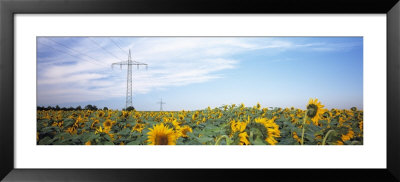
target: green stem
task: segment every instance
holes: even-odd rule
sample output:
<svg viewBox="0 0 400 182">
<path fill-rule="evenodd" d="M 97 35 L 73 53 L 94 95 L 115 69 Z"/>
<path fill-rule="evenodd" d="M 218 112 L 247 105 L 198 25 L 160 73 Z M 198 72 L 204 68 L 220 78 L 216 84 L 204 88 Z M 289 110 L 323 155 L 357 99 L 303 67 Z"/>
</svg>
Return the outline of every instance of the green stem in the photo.
<svg viewBox="0 0 400 182">
<path fill-rule="evenodd" d="M 325 145 L 325 143 L 328 137 L 331 132 L 334 132 L 334 130 L 329 130 L 323 139 L 322 145 Z"/>
<path fill-rule="evenodd" d="M 307 118 L 307 111 L 306 109 L 304 119 L 302 127 L 302 132 L 301 145 L 303 145 L 304 141 L 304 135 L 305 129 L 305 125 Z"/>
<path fill-rule="evenodd" d="M 222 138 L 225 138 L 227 145 L 229 145 L 229 141 L 228 143 L 229 137 L 225 135 L 223 135 L 219 137 L 216 142 L 215 145 L 219 145 L 220 142 Z"/>
</svg>

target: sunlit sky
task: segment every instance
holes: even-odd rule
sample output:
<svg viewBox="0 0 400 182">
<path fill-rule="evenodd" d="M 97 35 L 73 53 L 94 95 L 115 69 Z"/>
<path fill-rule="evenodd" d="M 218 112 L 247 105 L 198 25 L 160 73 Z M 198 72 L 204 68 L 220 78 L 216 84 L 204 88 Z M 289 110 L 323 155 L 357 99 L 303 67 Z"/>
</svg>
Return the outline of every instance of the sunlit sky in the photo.
<svg viewBox="0 0 400 182">
<path fill-rule="evenodd" d="M 37 106 L 46 106 L 75 107 L 79 105 L 83 107 L 89 104 L 95 105 L 99 108 L 121 109 L 125 107 L 127 80 L 127 68 L 117 66 L 112 69 L 110 64 L 127 60 L 129 48 L 132 51 L 132 60 L 148 64 L 148 70 L 144 67 L 133 67 L 133 106 L 139 111 L 160 111 L 159 100 L 163 98 L 163 109 L 167 111 L 204 109 L 209 106 L 213 108 L 228 104 L 244 104 L 251 107 L 259 102 L 263 107 L 294 107 L 304 109 L 310 98 L 318 98 L 326 108 L 338 108 L 342 109 L 354 107 L 363 108 L 363 37 L 37 37 Z"/>
</svg>

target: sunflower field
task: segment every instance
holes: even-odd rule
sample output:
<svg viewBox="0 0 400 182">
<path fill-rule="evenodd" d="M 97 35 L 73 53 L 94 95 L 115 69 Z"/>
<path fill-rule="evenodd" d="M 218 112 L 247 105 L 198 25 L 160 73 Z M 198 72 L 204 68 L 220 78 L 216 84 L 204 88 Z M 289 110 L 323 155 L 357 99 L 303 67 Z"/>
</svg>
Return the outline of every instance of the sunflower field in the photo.
<svg viewBox="0 0 400 182">
<path fill-rule="evenodd" d="M 189 111 L 173 111 L 169 112 L 163 111 L 155 112 L 151 111 L 87 110 L 60 111 L 50 110 L 37 110 L 37 145 L 44 145 L 363 145 L 363 111 L 354 107 L 350 109 L 327 109 L 316 99 L 310 99 L 305 110 L 293 108 L 262 108 L 260 104 L 248 108 L 244 104 L 236 105 L 226 105 L 213 109 L 209 107 L 203 110 Z"/>
</svg>

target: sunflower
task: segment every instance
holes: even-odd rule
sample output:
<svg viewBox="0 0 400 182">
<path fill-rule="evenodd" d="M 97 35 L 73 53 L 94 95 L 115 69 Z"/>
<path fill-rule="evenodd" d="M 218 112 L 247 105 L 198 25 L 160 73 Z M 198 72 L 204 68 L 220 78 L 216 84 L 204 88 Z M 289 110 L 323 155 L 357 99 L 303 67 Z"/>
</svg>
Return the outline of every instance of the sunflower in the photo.
<svg viewBox="0 0 400 182">
<path fill-rule="evenodd" d="M 127 111 L 122 111 L 121 117 L 126 118 L 128 115 L 129 117 L 129 112 Z"/>
<path fill-rule="evenodd" d="M 76 120 L 76 123 L 83 123 L 84 122 L 83 118 L 81 118 L 80 114 L 79 116 Z"/>
<path fill-rule="evenodd" d="M 186 125 L 184 126 L 180 128 L 179 127 L 179 132 L 181 136 L 186 138 L 187 136 L 188 138 L 187 133 L 188 132 L 192 132 L 192 128 L 190 126 Z"/>
<path fill-rule="evenodd" d="M 251 121 L 251 119 L 249 115 L 248 116 L 246 122 L 245 120 L 246 124 L 249 124 Z"/>
<path fill-rule="evenodd" d="M 98 116 L 100 117 L 102 117 L 106 114 L 102 111 L 99 111 Z"/>
<path fill-rule="evenodd" d="M 257 103 L 256 108 L 258 111 L 261 107 L 260 103 Z"/>
<path fill-rule="evenodd" d="M 344 135 L 342 134 L 341 138 L 343 141 L 347 141 L 353 138 L 354 136 L 354 132 L 351 128 L 350 126 L 348 132 L 346 135 Z"/>
<path fill-rule="evenodd" d="M 103 129 L 100 125 L 99 128 L 96 129 L 95 134 L 100 133 L 105 133 L 108 131 L 103 130 Z"/>
<path fill-rule="evenodd" d="M 91 127 L 92 128 L 96 128 L 96 124 L 100 123 L 99 122 L 99 120 L 96 120 L 92 122 Z"/>
<path fill-rule="evenodd" d="M 181 114 L 179 114 L 179 120 L 182 120 L 180 121 L 184 120 L 184 118 L 185 116 Z"/>
<path fill-rule="evenodd" d="M 103 123 L 103 127 L 106 128 L 111 128 L 113 123 L 112 122 L 112 121 L 108 119 L 104 122 Z"/>
<path fill-rule="evenodd" d="M 310 99 L 308 104 L 307 107 L 307 113 L 306 113 L 309 118 L 313 121 L 314 125 L 318 125 L 318 121 L 320 117 L 325 111 L 327 109 L 323 109 L 324 105 L 322 105 L 319 101 L 318 103 L 318 99 L 312 100 L 314 99 Z"/>
<path fill-rule="evenodd" d="M 279 125 L 277 125 L 274 121 L 274 119 L 272 119 L 267 121 L 266 125 L 264 125 L 267 129 L 268 136 L 266 140 L 265 141 L 272 145 L 276 145 L 274 144 L 279 143 L 274 139 L 281 136 L 280 135 Z"/>
<path fill-rule="evenodd" d="M 192 116 L 192 120 L 196 120 L 199 115 L 200 114 L 196 111 Z"/>
<path fill-rule="evenodd" d="M 63 127 L 62 124 L 63 126 L 63 121 L 60 121 L 58 124 L 58 125 L 61 129 Z"/>
<path fill-rule="evenodd" d="M 75 127 L 71 127 L 67 128 L 66 132 L 70 133 L 71 134 L 77 134 L 77 128 Z"/>
<path fill-rule="evenodd" d="M 343 126 L 344 121 L 345 123 L 345 118 L 344 120 L 340 115 L 339 119 L 338 123 L 339 121 L 339 126 Z"/>
<path fill-rule="evenodd" d="M 271 145 L 276 145 L 274 144 L 279 143 L 272 137 L 268 137 L 264 140 Z"/>
<path fill-rule="evenodd" d="M 141 133 L 144 128 L 144 125 L 146 124 L 143 124 L 137 123 L 132 129 L 131 131 L 134 132 L 132 131 L 137 131 Z"/>
<path fill-rule="evenodd" d="M 354 117 L 354 113 L 350 111 L 346 110 L 346 114 L 349 116 L 350 116 Z"/>
<path fill-rule="evenodd" d="M 277 142 L 278 144 L 277 140 L 275 140 L 276 137 L 280 137 L 280 134 L 279 125 L 278 125 L 274 122 L 277 117 L 273 117 L 273 118 L 268 120 L 265 118 L 256 118 L 254 122 L 262 124 L 266 128 L 268 136 L 266 136 L 268 137 L 264 140 L 271 145 L 275 145 Z"/>
<path fill-rule="evenodd" d="M 148 129 L 151 130 L 146 134 L 148 135 L 148 139 L 147 142 L 150 142 L 149 145 L 176 145 L 177 136 L 176 135 L 173 130 L 161 123 L 162 124 L 158 124 L 152 128 Z"/>
<path fill-rule="evenodd" d="M 301 141 L 296 132 L 291 133 L 293 134 L 293 137 L 299 144 Z"/>
<path fill-rule="evenodd" d="M 243 132 L 245 129 L 247 125 L 246 122 L 239 122 L 241 121 L 235 122 L 237 121 L 233 120 L 231 122 L 231 129 L 233 133 L 239 131 L 239 132 Z"/>
<path fill-rule="evenodd" d="M 249 145 L 250 143 L 247 138 L 248 138 L 248 136 L 247 132 L 243 132 L 239 134 L 240 142 L 239 144 L 242 145 Z"/>
<path fill-rule="evenodd" d="M 57 122 L 53 122 L 51 126 L 58 126 L 58 123 Z"/>
<path fill-rule="evenodd" d="M 172 125 L 176 128 L 180 128 L 180 126 L 181 122 L 179 122 L 174 118 L 172 121 Z"/>
</svg>

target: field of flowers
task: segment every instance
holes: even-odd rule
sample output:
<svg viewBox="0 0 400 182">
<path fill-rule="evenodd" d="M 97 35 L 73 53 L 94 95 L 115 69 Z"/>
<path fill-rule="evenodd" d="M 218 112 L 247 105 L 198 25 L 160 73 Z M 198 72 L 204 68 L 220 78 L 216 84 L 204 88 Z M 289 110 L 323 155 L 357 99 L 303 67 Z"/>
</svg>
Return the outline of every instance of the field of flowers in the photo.
<svg viewBox="0 0 400 182">
<path fill-rule="evenodd" d="M 291 108 L 276 108 L 272 109 L 262 108 L 260 104 L 252 107 L 247 107 L 243 105 L 225 105 L 218 108 L 207 108 L 203 110 L 191 111 L 161 112 L 101 110 L 94 111 L 90 110 L 59 111 L 51 110 L 37 110 L 37 145 L 44 145 L 363 145 L 363 111 L 354 107 L 349 110 L 327 109 L 316 99 L 310 99 L 306 110 Z"/>
</svg>

